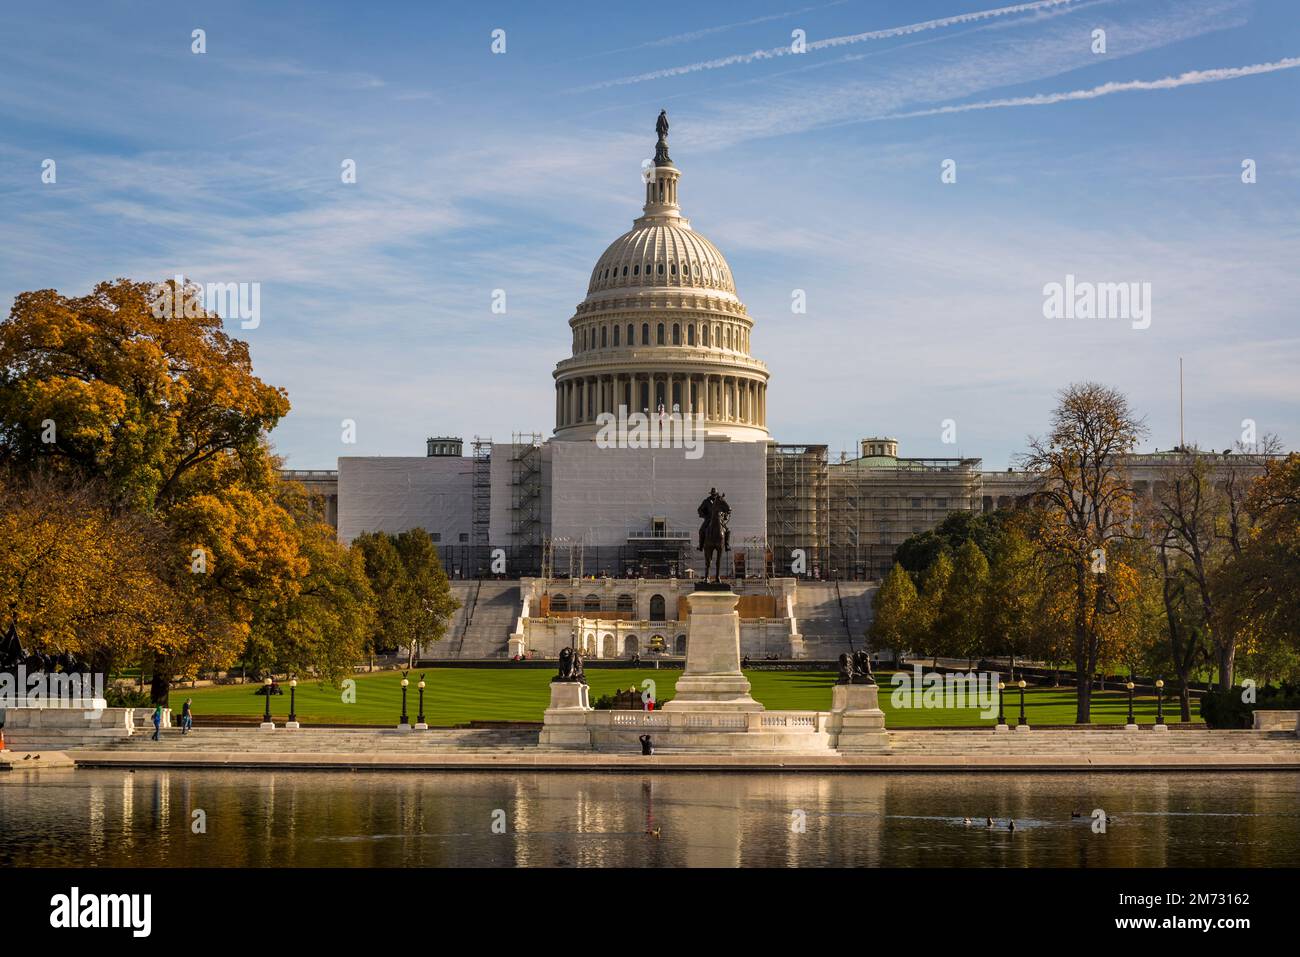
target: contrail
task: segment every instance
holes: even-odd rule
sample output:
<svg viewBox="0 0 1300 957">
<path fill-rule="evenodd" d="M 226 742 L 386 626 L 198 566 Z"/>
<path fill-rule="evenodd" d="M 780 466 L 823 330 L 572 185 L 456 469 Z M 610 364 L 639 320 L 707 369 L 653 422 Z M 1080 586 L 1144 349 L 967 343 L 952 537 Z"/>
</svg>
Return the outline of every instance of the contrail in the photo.
<svg viewBox="0 0 1300 957">
<path fill-rule="evenodd" d="M 892 28 L 830 38 L 809 42 L 805 46 L 806 52 L 874 40 L 894 38 L 930 30 L 940 29 L 1005 16 L 1058 7 L 1076 2 L 1078 0 L 1035 0 L 1029 2 L 924 21 Z M 790 45 L 777 47 L 674 67 L 603 82 L 580 88 L 583 91 L 626 85 L 751 62 L 794 54 Z"/>
<path fill-rule="evenodd" d="M 645 42 L 638 47 L 630 48 L 665 46 L 697 40 L 709 35 L 741 27 L 787 18 L 827 7 L 842 5 L 846 0 L 833 0 L 833 2 L 818 6 L 811 6 L 776 14 L 768 15 L 734 23 L 709 27 Z"/>
<path fill-rule="evenodd" d="M 629 46 L 589 54 L 575 58 L 579 61 L 603 57 L 648 48 L 663 47 L 692 42 L 714 34 L 729 31 L 734 29 L 787 18 L 844 4 L 849 0 L 831 0 L 831 2 L 815 6 L 808 6 L 779 13 L 757 17 L 747 20 L 713 26 L 646 41 Z"/>
<path fill-rule="evenodd" d="M 1068 101 L 1088 100 L 1123 92 L 1173 89 L 1185 86 L 1224 81 L 1300 67 L 1300 57 L 1289 57 L 1276 61 L 1239 67 L 1192 71 L 1151 81 L 1141 80 L 1111 82 L 1089 89 L 992 100 L 884 115 L 873 118 L 878 120 L 911 118 L 998 108 L 1047 105 Z"/>
</svg>

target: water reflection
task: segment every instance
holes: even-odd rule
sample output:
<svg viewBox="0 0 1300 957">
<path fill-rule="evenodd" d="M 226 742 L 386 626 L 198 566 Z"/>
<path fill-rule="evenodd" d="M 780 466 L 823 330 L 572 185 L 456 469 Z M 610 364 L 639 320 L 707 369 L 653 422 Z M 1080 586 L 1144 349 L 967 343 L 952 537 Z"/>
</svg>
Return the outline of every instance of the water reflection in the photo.
<svg viewBox="0 0 1300 957">
<path fill-rule="evenodd" d="M 0 778 L 0 866 L 507 866 L 620 867 L 755 866 L 1294 866 L 1300 863 L 1300 774 L 990 775 L 737 774 L 373 773 L 79 770 Z M 1094 833 L 1094 808 L 1108 816 L 1106 834 Z M 206 812 L 206 833 L 193 833 L 194 811 Z"/>
</svg>

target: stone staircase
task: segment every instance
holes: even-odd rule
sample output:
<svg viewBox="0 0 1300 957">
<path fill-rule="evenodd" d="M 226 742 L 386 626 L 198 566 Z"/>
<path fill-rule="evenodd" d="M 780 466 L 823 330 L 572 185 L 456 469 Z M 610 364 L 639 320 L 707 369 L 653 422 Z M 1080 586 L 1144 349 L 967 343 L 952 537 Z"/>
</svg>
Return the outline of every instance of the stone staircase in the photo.
<svg viewBox="0 0 1300 957">
<path fill-rule="evenodd" d="M 1291 732 L 1271 732 L 1174 728 L 1159 734 L 1145 724 L 1139 731 L 1128 731 L 1121 727 L 1038 729 L 1027 732 L 980 730 L 890 730 L 890 754 L 924 754 L 938 756 L 1018 755 L 1090 755 L 1101 756 L 1156 753 L 1175 755 L 1220 754 L 1300 754 L 1300 737 Z"/>
<path fill-rule="evenodd" d="M 446 751 L 469 752 L 512 750 L 537 747 L 538 730 L 525 728 L 451 729 L 434 729 L 420 731 L 312 728 L 266 731 L 255 728 L 197 727 L 189 735 L 182 735 L 178 729 L 164 729 L 158 742 L 152 741 L 152 732 L 135 734 L 129 738 L 94 743 L 86 746 L 98 751 L 141 752 L 152 750 L 172 752 L 297 753 L 422 753 Z"/>
<path fill-rule="evenodd" d="M 511 581 L 452 581 L 453 594 L 461 604 L 441 641 L 426 646 L 423 658 L 429 660 L 500 658 L 507 656 L 507 641 L 522 608 L 522 598 L 519 583 Z"/>
<path fill-rule="evenodd" d="M 472 617 L 462 635 L 456 657 L 469 659 L 478 658 L 501 658 L 506 656 L 508 638 L 514 628 L 522 607 L 522 598 L 519 583 L 510 581 L 483 581 L 477 595 Z"/>
<path fill-rule="evenodd" d="M 797 587 L 794 611 L 799 631 L 805 642 L 804 657 L 819 660 L 834 660 L 840 654 L 850 650 L 839 598 L 834 584 L 801 581 Z"/>
</svg>

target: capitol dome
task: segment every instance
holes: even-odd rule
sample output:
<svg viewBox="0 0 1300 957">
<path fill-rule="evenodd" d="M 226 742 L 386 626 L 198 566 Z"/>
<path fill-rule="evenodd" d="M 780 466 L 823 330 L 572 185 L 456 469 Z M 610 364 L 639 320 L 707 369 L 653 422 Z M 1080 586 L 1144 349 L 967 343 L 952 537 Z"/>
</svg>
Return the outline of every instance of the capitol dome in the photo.
<svg viewBox="0 0 1300 957">
<path fill-rule="evenodd" d="M 590 277 L 587 295 L 570 320 L 573 353 L 556 366 L 556 439 L 593 439 L 599 430 L 598 416 L 625 408 L 630 412 L 677 412 L 699 416 L 709 437 L 743 441 L 766 441 L 766 366 L 749 353 L 753 322 L 737 295 L 730 267 L 717 247 L 694 229 L 681 213 L 677 192 L 680 173 L 668 156 L 666 115 L 661 112 L 654 164 L 646 167 L 644 213 L 600 255 Z"/>
<path fill-rule="evenodd" d="M 735 291 L 729 267 L 717 247 L 683 222 L 638 225 L 614 241 L 596 263 L 588 289 L 588 297 L 612 289 L 651 287 L 714 289 L 734 295 Z"/>
</svg>

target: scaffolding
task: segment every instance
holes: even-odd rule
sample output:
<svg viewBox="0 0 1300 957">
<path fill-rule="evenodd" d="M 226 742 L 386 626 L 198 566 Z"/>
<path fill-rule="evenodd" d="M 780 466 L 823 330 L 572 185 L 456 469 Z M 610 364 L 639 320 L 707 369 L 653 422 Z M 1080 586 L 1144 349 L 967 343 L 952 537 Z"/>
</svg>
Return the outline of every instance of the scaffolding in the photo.
<svg viewBox="0 0 1300 957">
<path fill-rule="evenodd" d="M 572 579 L 583 578 L 584 544 L 580 541 L 565 537 L 551 537 L 547 536 L 543 544 L 542 576 L 545 581 L 558 577 Z M 557 576 L 557 570 L 562 571 L 561 575 Z"/>
<path fill-rule="evenodd" d="M 742 573 L 740 577 L 757 581 L 764 584 L 771 573 L 771 562 L 772 554 L 767 545 L 767 540 L 765 536 L 747 536 L 743 543 L 743 556 L 738 571 Z"/>
<path fill-rule="evenodd" d="M 862 459 L 837 462 L 829 467 L 829 519 L 828 578 L 856 580 L 882 578 L 890 569 L 897 546 L 911 536 L 938 526 L 952 511 L 982 511 L 980 459 L 943 459 L 897 458 L 892 465 L 868 464 Z"/>
<path fill-rule="evenodd" d="M 491 462 L 492 439 L 475 435 L 472 445 L 471 526 L 471 544 L 474 557 L 474 565 L 480 569 L 487 568 L 490 530 Z"/>
<path fill-rule="evenodd" d="M 516 554 L 524 556 L 530 568 L 536 567 L 543 531 L 542 500 L 542 436 L 538 433 L 515 433 L 512 438 L 511 451 L 511 525 L 512 543 Z"/>
<path fill-rule="evenodd" d="M 767 467 L 767 547 L 771 550 L 771 574 L 779 576 L 822 577 L 828 544 L 829 493 L 828 474 L 828 451 L 826 445 L 784 445 L 772 443 L 768 446 Z M 766 556 L 760 564 L 767 569 Z"/>
</svg>

